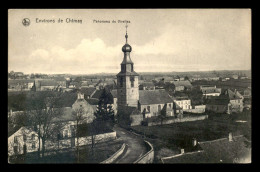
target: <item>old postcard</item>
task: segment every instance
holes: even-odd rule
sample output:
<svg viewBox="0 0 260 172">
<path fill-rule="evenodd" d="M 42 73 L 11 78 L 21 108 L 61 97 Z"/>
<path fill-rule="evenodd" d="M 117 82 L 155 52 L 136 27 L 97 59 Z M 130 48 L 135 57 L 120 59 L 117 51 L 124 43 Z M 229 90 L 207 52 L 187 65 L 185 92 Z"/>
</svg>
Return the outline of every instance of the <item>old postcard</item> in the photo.
<svg viewBox="0 0 260 172">
<path fill-rule="evenodd" d="M 15 164 L 87 163 L 104 164 L 111 163 L 115 164 L 154 163 L 160 164 L 191 163 L 251 163 L 251 9 L 245 9 L 9 9 L 8 16 L 8 163 Z"/>
</svg>

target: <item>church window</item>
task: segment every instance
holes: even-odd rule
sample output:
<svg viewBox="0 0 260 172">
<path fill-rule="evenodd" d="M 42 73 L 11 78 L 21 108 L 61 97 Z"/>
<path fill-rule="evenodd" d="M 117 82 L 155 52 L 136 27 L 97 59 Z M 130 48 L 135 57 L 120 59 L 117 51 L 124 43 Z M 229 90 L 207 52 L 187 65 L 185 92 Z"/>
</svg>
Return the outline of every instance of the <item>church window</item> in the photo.
<svg viewBox="0 0 260 172">
<path fill-rule="evenodd" d="M 131 87 L 134 87 L 134 77 L 131 77 L 130 79 L 131 83 Z"/>
<path fill-rule="evenodd" d="M 35 140 L 35 134 L 30 135 L 32 136 L 32 140 Z"/>
<path fill-rule="evenodd" d="M 169 104 L 170 109 L 171 108 L 171 104 Z"/>
<path fill-rule="evenodd" d="M 131 72 L 133 72 L 133 64 L 131 64 Z"/>
<path fill-rule="evenodd" d="M 125 65 L 122 64 L 121 67 L 121 71 L 124 72 L 125 72 Z"/>
<path fill-rule="evenodd" d="M 120 87 L 123 87 L 123 77 L 120 77 Z"/>
</svg>

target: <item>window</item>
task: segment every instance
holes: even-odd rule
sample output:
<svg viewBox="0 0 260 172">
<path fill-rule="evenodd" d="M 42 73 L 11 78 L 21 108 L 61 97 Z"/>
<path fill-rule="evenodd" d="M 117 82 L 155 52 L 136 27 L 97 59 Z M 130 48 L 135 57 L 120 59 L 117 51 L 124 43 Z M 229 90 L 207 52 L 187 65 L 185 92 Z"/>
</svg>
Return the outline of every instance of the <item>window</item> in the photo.
<svg viewBox="0 0 260 172">
<path fill-rule="evenodd" d="M 23 140 L 26 141 L 27 139 L 26 135 L 24 133 L 23 135 Z"/>
<path fill-rule="evenodd" d="M 171 104 L 169 104 L 170 109 L 171 108 Z"/>
<path fill-rule="evenodd" d="M 32 142 L 32 149 L 33 149 L 37 148 L 35 146 L 35 142 Z"/>
<path fill-rule="evenodd" d="M 32 140 L 35 140 L 35 134 L 32 134 Z"/>
<path fill-rule="evenodd" d="M 122 64 L 121 67 L 121 71 L 124 72 L 125 72 L 125 65 Z"/>
<path fill-rule="evenodd" d="M 13 149 L 14 147 L 14 153 L 17 154 L 18 152 L 18 146 L 14 146 Z"/>
<path fill-rule="evenodd" d="M 161 110 L 161 105 L 158 105 L 158 112 L 162 111 Z"/>
<path fill-rule="evenodd" d="M 147 109 L 149 113 L 150 111 L 150 106 L 147 106 Z"/>
<path fill-rule="evenodd" d="M 134 87 L 134 82 L 135 80 L 133 76 L 132 75 L 130 79 L 131 83 L 131 87 Z"/>
<path fill-rule="evenodd" d="M 133 72 L 133 64 L 131 64 L 131 72 Z"/>
<path fill-rule="evenodd" d="M 64 130 L 64 138 L 68 138 L 68 130 Z"/>
<path fill-rule="evenodd" d="M 121 77 L 119 78 L 120 82 L 119 80 L 120 84 L 120 87 L 123 87 L 123 77 Z"/>
<path fill-rule="evenodd" d="M 14 138 L 14 143 L 18 143 L 18 140 L 16 135 Z"/>
</svg>

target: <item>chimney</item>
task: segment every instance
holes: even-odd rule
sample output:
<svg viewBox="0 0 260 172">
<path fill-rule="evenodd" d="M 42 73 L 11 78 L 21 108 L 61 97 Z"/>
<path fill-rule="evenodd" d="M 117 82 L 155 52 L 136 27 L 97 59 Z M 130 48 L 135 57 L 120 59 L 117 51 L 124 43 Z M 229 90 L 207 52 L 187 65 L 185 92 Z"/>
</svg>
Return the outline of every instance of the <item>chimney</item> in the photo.
<svg viewBox="0 0 260 172">
<path fill-rule="evenodd" d="M 181 149 L 181 154 L 184 154 L 184 149 Z"/>
<path fill-rule="evenodd" d="M 233 137 L 231 131 L 229 134 L 229 140 L 230 142 L 233 141 Z"/>
<path fill-rule="evenodd" d="M 193 138 L 192 141 L 192 145 L 194 148 L 197 144 L 197 142 L 196 138 Z"/>
</svg>

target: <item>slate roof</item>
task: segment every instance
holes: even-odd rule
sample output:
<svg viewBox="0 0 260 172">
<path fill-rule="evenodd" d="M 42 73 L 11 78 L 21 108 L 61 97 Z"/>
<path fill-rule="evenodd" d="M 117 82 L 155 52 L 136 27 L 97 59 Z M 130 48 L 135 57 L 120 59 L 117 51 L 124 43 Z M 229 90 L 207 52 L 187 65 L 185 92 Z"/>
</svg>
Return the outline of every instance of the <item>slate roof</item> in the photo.
<svg viewBox="0 0 260 172">
<path fill-rule="evenodd" d="M 220 96 L 215 98 L 210 99 L 208 103 L 206 104 L 213 105 L 228 105 L 229 103 L 229 99 L 225 98 L 227 97 Z"/>
<path fill-rule="evenodd" d="M 234 136 L 232 141 L 231 142 L 226 138 L 210 141 L 202 142 L 198 142 L 198 143 L 203 150 L 203 151 L 195 152 L 183 153 L 185 154 L 175 156 L 175 157 L 163 160 L 164 163 L 234 163 L 234 160 L 238 159 L 238 162 L 251 162 L 251 142 L 247 140 L 244 136 Z"/>
<path fill-rule="evenodd" d="M 153 82 L 144 82 L 139 84 L 142 85 L 144 87 L 154 87 L 155 86 Z"/>
<path fill-rule="evenodd" d="M 60 85 L 56 82 L 58 81 L 53 80 L 41 80 L 39 81 L 41 86 L 57 86 Z"/>
<path fill-rule="evenodd" d="M 96 88 L 92 87 L 88 88 L 82 88 L 81 87 L 80 92 L 83 93 L 85 94 L 83 95 L 90 96 L 96 91 Z"/>
<path fill-rule="evenodd" d="M 139 90 L 139 100 L 140 104 L 144 105 L 155 104 L 160 104 L 169 103 L 173 102 L 173 101 L 169 95 L 165 90 Z"/>
<path fill-rule="evenodd" d="M 16 79 L 14 80 L 8 80 L 8 85 L 12 85 L 23 84 L 28 83 L 32 83 L 35 81 L 32 79 Z"/>
<path fill-rule="evenodd" d="M 99 99 L 101 96 L 104 90 L 102 89 L 100 90 L 96 90 L 96 91 L 92 97 L 92 98 Z"/>
<path fill-rule="evenodd" d="M 173 81 L 173 83 L 175 86 L 175 87 L 179 86 L 183 86 L 189 88 L 193 87 L 191 86 L 193 85 L 189 82 L 191 81 L 184 80 L 186 81 Z"/>
<path fill-rule="evenodd" d="M 242 99 L 232 91 L 229 89 L 225 89 L 227 90 L 223 90 L 222 95 L 223 96 L 225 96 L 231 100 Z"/>
<path fill-rule="evenodd" d="M 216 93 L 221 93 L 221 90 L 217 88 L 213 88 L 215 89 L 205 89 L 202 91 L 204 95 L 205 94 Z"/>
</svg>

